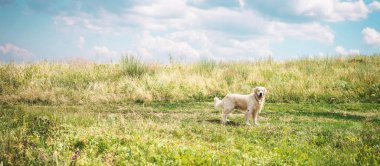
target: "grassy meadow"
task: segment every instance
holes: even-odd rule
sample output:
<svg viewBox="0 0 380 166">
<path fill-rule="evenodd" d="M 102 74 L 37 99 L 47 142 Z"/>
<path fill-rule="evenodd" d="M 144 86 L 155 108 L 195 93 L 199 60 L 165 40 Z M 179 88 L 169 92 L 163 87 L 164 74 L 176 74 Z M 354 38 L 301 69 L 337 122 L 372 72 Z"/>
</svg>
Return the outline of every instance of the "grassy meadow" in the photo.
<svg viewBox="0 0 380 166">
<path fill-rule="evenodd" d="M 53 105 L 66 104 L 110 103 L 141 102 L 145 103 L 157 101 L 170 102 L 212 101 L 213 97 L 222 96 L 228 93 L 250 93 L 253 87 L 258 85 L 265 86 L 269 91 L 267 102 L 296 103 L 303 102 L 312 103 L 316 102 L 333 103 L 362 102 L 380 103 L 380 55 L 372 56 L 362 56 L 314 59 L 305 59 L 282 62 L 263 61 L 255 62 L 242 62 L 220 63 L 212 61 L 203 61 L 191 64 L 181 64 L 173 63 L 168 65 L 154 64 L 144 64 L 134 58 L 126 58 L 117 64 L 96 64 L 88 63 L 54 64 L 46 62 L 22 65 L 8 64 L 0 65 L 0 103 L 12 103 L 47 104 Z"/>
<path fill-rule="evenodd" d="M 202 61 L 190 64 L 173 63 L 167 64 L 143 63 L 135 58 L 127 57 L 117 64 L 71 63 L 64 64 L 44 62 L 32 64 L 0 64 L 0 165 L 380 165 L 380 55 L 370 56 L 358 56 L 302 59 L 279 62 L 268 60 L 253 62 L 228 62 Z M 232 121 L 225 126 L 220 124 L 220 111 L 214 109 L 212 101 L 215 96 L 222 97 L 227 93 L 250 93 L 252 88 L 258 85 L 268 88 L 267 102 L 259 118 L 259 126 L 244 126 L 244 115 L 237 111 L 228 118 Z"/>
</svg>

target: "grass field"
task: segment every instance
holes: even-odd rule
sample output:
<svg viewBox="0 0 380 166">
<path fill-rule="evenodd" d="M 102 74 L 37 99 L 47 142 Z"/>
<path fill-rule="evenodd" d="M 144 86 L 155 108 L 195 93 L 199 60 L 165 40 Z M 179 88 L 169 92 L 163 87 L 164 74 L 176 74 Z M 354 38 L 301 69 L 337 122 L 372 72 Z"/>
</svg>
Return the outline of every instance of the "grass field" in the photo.
<svg viewBox="0 0 380 166">
<path fill-rule="evenodd" d="M 117 64 L 102 64 L 82 63 L 60 64 L 44 62 L 35 64 L 0 64 L 0 165 L 190 165 L 380 165 L 380 55 L 314 59 L 304 59 L 281 62 L 268 61 L 223 63 L 211 61 L 204 61 L 192 64 L 171 63 L 167 65 L 157 64 L 145 64 L 129 56 Z M 269 91 L 266 104 L 259 118 L 259 126 L 244 126 L 244 115 L 237 111 L 229 117 L 232 121 L 225 126 L 220 124 L 220 112 L 214 109 L 212 101 L 214 96 L 222 97 L 225 93 L 249 93 L 255 85 L 265 86 Z"/>
<path fill-rule="evenodd" d="M 69 106 L 46 106 L 22 105 L 3 107 L 0 113 L 1 132 L 0 159 L 6 165 L 66 165 L 73 163 L 80 165 L 147 165 L 151 164 L 166 165 L 302 165 L 380 165 L 380 119 L 379 104 L 280 104 L 268 103 L 259 120 L 260 126 L 249 127 L 244 125 L 243 114 L 232 114 L 230 123 L 226 126 L 220 125 L 220 113 L 212 108 L 212 103 L 196 102 L 176 104 L 161 103 L 141 104 Z"/>
<path fill-rule="evenodd" d="M 304 59 L 281 62 L 266 61 L 250 62 L 239 62 L 221 63 L 213 61 L 203 61 L 191 64 L 183 64 L 173 63 L 168 65 L 156 64 L 145 64 L 133 58 L 126 58 L 117 64 L 102 64 L 82 63 L 60 64 L 44 62 L 35 64 L 26 64 L 22 65 L 8 64 L 0 65 L 0 103 L 54 104 L 122 103 L 126 101 L 147 102 L 161 101 L 166 102 L 177 102 L 210 101 L 216 96 L 222 96 L 228 93 L 250 93 L 253 87 L 258 85 L 265 86 L 269 91 L 267 102 L 297 103 L 302 102 L 312 103 L 314 102 L 335 103 L 360 102 L 380 103 L 380 55 L 371 56 L 335 57 L 336 58 Z"/>
</svg>

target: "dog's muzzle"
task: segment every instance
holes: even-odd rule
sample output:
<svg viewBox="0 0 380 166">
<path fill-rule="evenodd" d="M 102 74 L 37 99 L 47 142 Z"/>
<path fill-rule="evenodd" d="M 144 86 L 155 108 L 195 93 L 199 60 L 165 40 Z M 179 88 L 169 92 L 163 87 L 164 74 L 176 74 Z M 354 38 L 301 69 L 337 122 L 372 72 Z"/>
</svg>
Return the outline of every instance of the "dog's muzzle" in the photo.
<svg viewBox="0 0 380 166">
<path fill-rule="evenodd" d="M 258 96 L 261 98 L 263 95 L 263 93 L 259 93 Z"/>
</svg>

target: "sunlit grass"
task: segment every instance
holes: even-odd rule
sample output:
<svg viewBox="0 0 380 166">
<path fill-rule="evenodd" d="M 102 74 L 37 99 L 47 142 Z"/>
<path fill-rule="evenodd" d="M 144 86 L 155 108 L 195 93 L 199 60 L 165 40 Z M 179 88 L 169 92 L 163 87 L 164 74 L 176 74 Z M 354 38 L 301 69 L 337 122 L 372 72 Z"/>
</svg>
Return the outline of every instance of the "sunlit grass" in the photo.
<svg viewBox="0 0 380 166">
<path fill-rule="evenodd" d="M 34 64 L 19 65 L 15 64 L 0 64 L 0 102 L 5 103 L 35 103 L 58 104 L 107 103 L 118 103 L 128 101 L 146 102 L 159 101 L 181 102 L 188 101 L 209 101 L 215 96 L 221 96 L 227 93 L 250 93 L 253 86 L 259 85 L 267 87 L 269 91 L 267 102 L 318 102 L 333 103 L 356 102 L 379 102 L 380 82 L 380 58 L 377 54 L 372 56 L 360 56 L 314 59 L 305 59 L 281 62 L 266 61 L 252 62 L 238 62 L 224 63 L 212 61 L 203 61 L 191 64 L 181 64 L 177 63 L 166 65 L 143 63 L 133 57 L 126 57 L 118 64 L 54 64 L 45 62 Z"/>
<path fill-rule="evenodd" d="M 126 57 L 118 64 L 71 63 L 61 64 L 44 62 L 33 64 L 0 64 L 0 165 L 148 165 L 152 164 L 161 165 L 380 165 L 380 159 L 380 104 L 380 55 L 371 56 L 359 56 L 304 59 L 279 62 L 269 61 L 247 62 L 229 62 L 203 61 L 190 64 L 173 63 L 165 65 L 144 63 L 133 57 Z M 259 119 L 260 126 L 249 127 L 244 125 L 244 116 L 240 114 L 231 114 L 232 122 L 225 126 L 220 125 L 220 112 L 214 109 L 211 102 L 214 96 L 221 97 L 228 93 L 250 93 L 254 86 L 264 86 L 268 89 L 267 102 Z"/>
<path fill-rule="evenodd" d="M 8 107 L 2 107 L 0 114 L 1 131 L 0 142 L 0 161 L 6 164 L 25 165 L 63 165 L 73 163 L 81 165 L 134 165 L 144 164 L 171 165 L 175 164 L 192 165 L 274 165 L 278 164 L 297 165 L 375 165 L 379 164 L 380 124 L 379 104 L 267 104 L 259 119 L 261 125 L 253 127 L 244 126 L 244 114 L 231 114 L 232 122 L 225 126 L 220 125 L 220 112 L 214 110 L 211 103 L 201 103 L 197 102 L 178 104 L 162 103 L 140 104 L 106 105 L 60 106 L 37 106 L 23 105 Z"/>
</svg>

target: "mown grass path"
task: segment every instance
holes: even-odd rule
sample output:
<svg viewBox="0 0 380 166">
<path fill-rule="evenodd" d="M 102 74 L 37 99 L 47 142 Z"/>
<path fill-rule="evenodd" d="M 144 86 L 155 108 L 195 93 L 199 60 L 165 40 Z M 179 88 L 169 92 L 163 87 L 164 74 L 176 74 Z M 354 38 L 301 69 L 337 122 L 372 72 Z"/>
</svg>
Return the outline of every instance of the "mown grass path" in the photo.
<svg viewBox="0 0 380 166">
<path fill-rule="evenodd" d="M 351 104 L 283 104 L 267 103 L 259 118 L 260 126 L 244 126 L 244 116 L 237 111 L 229 117 L 231 122 L 225 126 L 220 125 L 220 111 L 214 110 L 212 103 L 205 102 L 177 103 L 168 103 L 158 102 L 147 104 L 91 105 L 67 106 L 48 106 L 24 105 L 2 106 L 0 113 L 0 162 L 4 165 L 62 165 L 67 164 L 90 165 L 147 165 L 151 164 L 164 165 L 245 165 L 260 164 L 281 165 L 285 164 L 294 165 L 375 165 L 380 164 L 380 104 L 355 103 Z"/>
</svg>

